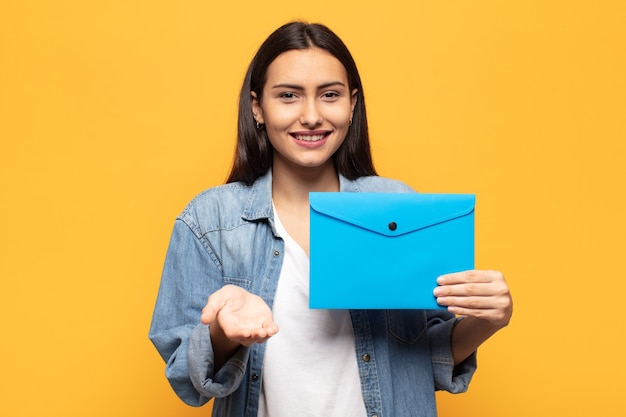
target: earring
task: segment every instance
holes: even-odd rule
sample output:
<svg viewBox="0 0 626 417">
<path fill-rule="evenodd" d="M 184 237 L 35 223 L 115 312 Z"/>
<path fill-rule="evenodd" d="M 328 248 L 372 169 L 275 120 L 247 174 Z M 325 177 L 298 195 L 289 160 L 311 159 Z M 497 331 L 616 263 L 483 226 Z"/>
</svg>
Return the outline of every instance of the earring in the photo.
<svg viewBox="0 0 626 417">
<path fill-rule="evenodd" d="M 352 124 L 352 119 L 353 121 L 352 117 L 350 117 L 349 122 L 349 126 L 353 125 Z"/>
<path fill-rule="evenodd" d="M 260 130 L 262 129 L 264 125 L 263 123 L 259 123 L 257 119 L 258 115 L 255 113 L 253 113 L 253 118 L 255 119 L 256 127 L 259 131 Z"/>
</svg>

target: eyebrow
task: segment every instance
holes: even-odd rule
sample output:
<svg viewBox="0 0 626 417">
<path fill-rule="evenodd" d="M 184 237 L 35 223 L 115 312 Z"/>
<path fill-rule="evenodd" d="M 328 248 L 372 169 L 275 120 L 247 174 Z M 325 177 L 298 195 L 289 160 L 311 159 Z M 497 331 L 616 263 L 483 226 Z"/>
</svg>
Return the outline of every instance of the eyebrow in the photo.
<svg viewBox="0 0 626 417">
<path fill-rule="evenodd" d="M 297 90 L 302 90 L 306 89 L 302 86 L 295 84 L 284 83 L 281 83 L 274 85 L 271 87 L 275 89 L 278 88 L 287 88 Z M 322 89 L 335 86 L 342 86 L 346 87 L 344 83 L 340 81 L 331 81 L 320 85 L 315 88 L 320 89 Z"/>
</svg>

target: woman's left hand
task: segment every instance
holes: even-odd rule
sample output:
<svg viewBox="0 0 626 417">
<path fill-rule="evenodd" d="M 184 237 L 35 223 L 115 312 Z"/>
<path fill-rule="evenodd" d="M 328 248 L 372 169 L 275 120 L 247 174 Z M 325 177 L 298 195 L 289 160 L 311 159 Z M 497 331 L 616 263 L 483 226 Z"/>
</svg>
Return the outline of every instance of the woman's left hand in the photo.
<svg viewBox="0 0 626 417">
<path fill-rule="evenodd" d="M 434 291 L 438 303 L 443 306 L 447 306 L 449 311 L 456 314 L 486 320 L 498 327 L 505 327 L 509 322 L 512 315 L 512 298 L 507 284 L 501 272 L 488 270 L 472 270 L 448 274 L 440 276 L 437 281 L 439 285 Z"/>
</svg>

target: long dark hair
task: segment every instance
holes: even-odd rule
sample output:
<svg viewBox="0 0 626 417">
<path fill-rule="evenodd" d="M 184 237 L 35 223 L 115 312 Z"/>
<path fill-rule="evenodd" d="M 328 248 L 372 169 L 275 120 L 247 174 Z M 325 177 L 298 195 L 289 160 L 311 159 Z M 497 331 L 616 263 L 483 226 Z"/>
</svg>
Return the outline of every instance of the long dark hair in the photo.
<svg viewBox="0 0 626 417">
<path fill-rule="evenodd" d="M 338 172 L 349 179 L 376 174 L 371 155 L 363 89 L 356 65 L 349 51 L 341 39 L 326 26 L 319 24 L 309 24 L 301 22 L 291 22 L 280 27 L 269 36 L 261 46 L 252 60 L 246 74 L 239 99 L 237 145 L 233 165 L 227 183 L 241 181 L 249 185 L 259 177 L 265 174 L 272 165 L 273 150 L 266 133 L 265 129 L 258 129 L 252 114 L 252 104 L 251 91 L 255 92 L 258 100 L 261 100 L 268 67 L 280 54 L 291 50 L 315 47 L 326 50 L 340 61 L 346 69 L 350 92 L 357 88 L 357 99 L 350 128 L 343 143 L 334 155 L 334 161 Z"/>
</svg>

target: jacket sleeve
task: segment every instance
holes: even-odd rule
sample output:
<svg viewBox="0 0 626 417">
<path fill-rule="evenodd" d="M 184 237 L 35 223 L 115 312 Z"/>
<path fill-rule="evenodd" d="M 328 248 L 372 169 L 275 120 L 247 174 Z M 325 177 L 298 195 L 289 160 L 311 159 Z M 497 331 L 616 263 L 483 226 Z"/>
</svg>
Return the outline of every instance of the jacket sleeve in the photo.
<svg viewBox="0 0 626 417">
<path fill-rule="evenodd" d="M 187 223 L 178 218 L 175 223 L 166 258 L 149 334 L 150 339 L 166 363 L 166 376 L 177 395 L 186 403 L 193 406 L 201 406 L 213 397 L 221 397 L 229 394 L 235 390 L 241 382 L 247 361 L 248 349 L 242 347 L 215 375 L 213 371 L 213 354 L 208 327 L 200 323 L 201 310 L 205 305 L 209 295 L 222 287 L 222 276 L 218 260 L 209 244 L 197 236 Z"/>
<path fill-rule="evenodd" d="M 451 336 L 454 325 L 462 318 L 456 318 L 450 313 L 435 310 L 428 316 L 428 329 L 435 386 L 436 390 L 444 390 L 453 393 L 461 393 L 467 391 L 469 384 L 477 366 L 476 355 L 476 351 L 462 362 L 455 366 L 452 353 L 451 340 Z"/>
</svg>

